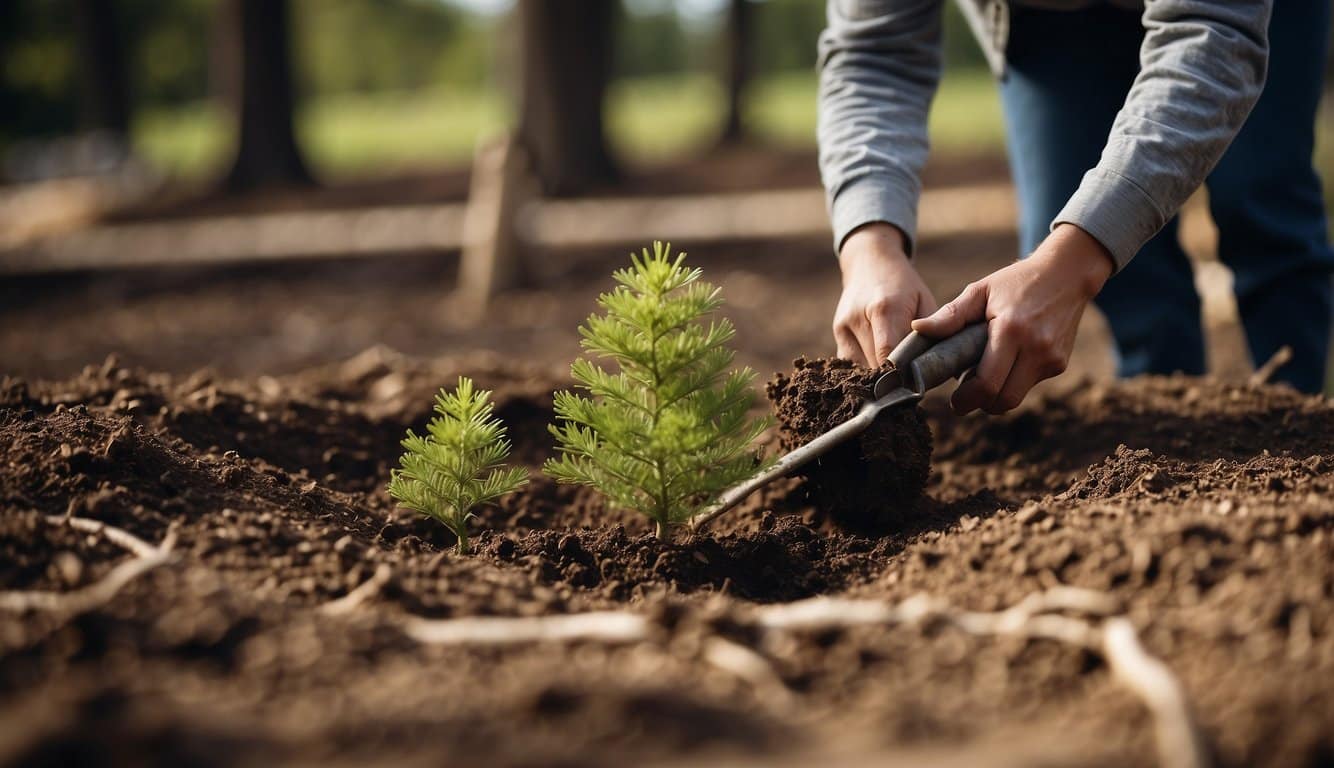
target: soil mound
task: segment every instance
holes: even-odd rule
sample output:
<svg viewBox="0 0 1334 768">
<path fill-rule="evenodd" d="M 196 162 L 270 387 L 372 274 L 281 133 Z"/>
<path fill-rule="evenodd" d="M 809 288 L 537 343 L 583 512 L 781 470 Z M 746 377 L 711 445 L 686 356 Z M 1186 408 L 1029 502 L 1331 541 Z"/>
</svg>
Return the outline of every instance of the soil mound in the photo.
<svg viewBox="0 0 1334 768">
<path fill-rule="evenodd" d="M 912 515 L 929 477 L 933 435 L 921 410 L 914 405 L 883 411 L 872 426 L 857 439 L 839 447 L 800 470 L 811 505 L 825 512 L 834 523 L 849 530 L 873 533 L 897 529 Z M 891 369 L 888 363 L 879 370 L 868 370 L 843 359 L 798 359 L 791 375 L 779 374 L 765 387 L 781 428 L 781 450 L 792 450 L 853 417 L 871 395 L 875 381 Z"/>
</svg>

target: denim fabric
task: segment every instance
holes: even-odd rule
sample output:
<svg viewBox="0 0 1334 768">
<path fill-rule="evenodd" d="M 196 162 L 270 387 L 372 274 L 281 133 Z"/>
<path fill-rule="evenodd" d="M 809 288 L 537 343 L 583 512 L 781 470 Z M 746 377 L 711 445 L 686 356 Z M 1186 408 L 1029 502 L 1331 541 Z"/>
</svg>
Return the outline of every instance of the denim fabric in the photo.
<svg viewBox="0 0 1334 768">
<path fill-rule="evenodd" d="M 1324 384 L 1330 338 L 1333 256 L 1328 240 L 1320 183 L 1311 163 L 1331 0 L 1277 0 L 1269 28 L 1271 44 L 1269 80 L 1252 113 L 1205 183 L 1220 236 L 1220 257 L 1235 273 L 1238 304 L 1254 362 L 1263 363 L 1283 344 L 1293 347 L 1294 359 L 1274 376 L 1304 391 L 1319 392 Z M 1011 20 L 1007 67 L 1002 93 L 1011 162 L 1021 206 L 1020 241 L 1022 254 L 1031 252 L 1104 149 L 1105 140 L 1140 68 L 1139 51 L 1144 32 L 1137 14 L 1107 7 L 1072 13 L 1015 8 Z M 1174 218 L 1108 283 L 1096 301 L 1108 319 L 1119 350 L 1119 374 L 1203 372 L 1205 364 L 1200 309 L 1189 264 L 1178 243 Z"/>
</svg>

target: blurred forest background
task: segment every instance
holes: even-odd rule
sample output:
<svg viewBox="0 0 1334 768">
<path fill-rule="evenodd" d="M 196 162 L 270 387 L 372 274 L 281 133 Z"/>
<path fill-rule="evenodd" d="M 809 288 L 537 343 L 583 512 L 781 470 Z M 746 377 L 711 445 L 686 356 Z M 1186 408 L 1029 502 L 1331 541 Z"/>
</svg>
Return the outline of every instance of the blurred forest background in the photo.
<svg viewBox="0 0 1334 768">
<path fill-rule="evenodd" d="M 396 172 L 421 166 L 467 162 L 479 138 L 498 132 L 515 120 L 517 22 L 509 0 L 290 0 L 290 38 L 296 137 L 309 164 L 319 178 Z M 104 122 L 124 131 L 134 152 L 156 170 L 178 179 L 201 179 L 222 171 L 237 132 L 222 99 L 226 25 L 216 23 L 221 0 L 116 0 L 8 0 L 0 6 L 0 144 L 8 177 L 27 175 L 26 140 L 69 134 Z M 611 77 L 606 94 L 607 141 L 616 154 L 632 161 L 662 159 L 709 146 L 727 121 L 728 6 L 748 5 L 747 87 L 741 113 L 748 138 L 800 148 L 814 144 L 816 38 L 823 25 L 824 3 L 813 0 L 626 0 L 613 4 Z M 946 15 L 946 76 L 931 117 L 934 146 L 941 152 L 1000 153 L 1003 139 L 998 103 L 981 55 L 951 2 Z M 79 54 L 88 36 L 100 36 L 120 63 L 116 72 Z M 1334 119 L 1323 121 L 1321 166 L 1334 170 Z"/>
<path fill-rule="evenodd" d="M 290 21 L 297 138 L 313 170 L 322 178 L 371 173 L 383 174 L 411 166 L 468 161 L 479 137 L 498 131 L 513 120 L 514 59 L 506 54 L 517 33 L 510 5 L 502 0 L 292 0 Z M 726 118 L 727 0 L 627 0 L 614 8 L 612 70 L 606 105 L 608 141 L 618 154 L 633 159 L 662 159 L 710 144 Z M 235 135 L 220 97 L 218 3 L 213 0 L 117 0 L 111 20 L 125 71 L 100 74 L 100 79 L 123 82 L 124 114 L 110 118 L 124 123 L 134 150 L 159 170 L 179 178 L 198 179 L 220 171 Z M 75 0 L 7 0 L 0 9 L 0 49 L 4 74 L 0 86 L 0 140 L 10 152 L 28 138 L 68 134 L 107 117 L 89 114 L 86 93 L 99 79 L 80 58 L 80 34 L 100 34 L 79 27 L 108 21 L 81 19 Z M 743 111 L 747 132 L 759 140 L 803 146 L 814 143 L 816 38 L 824 22 L 823 4 L 814 0 L 761 0 L 751 3 L 748 57 L 751 78 Z M 1000 149 L 999 109 L 980 54 L 952 6 L 947 21 L 949 75 L 937 104 L 935 137 L 940 148 Z"/>
</svg>

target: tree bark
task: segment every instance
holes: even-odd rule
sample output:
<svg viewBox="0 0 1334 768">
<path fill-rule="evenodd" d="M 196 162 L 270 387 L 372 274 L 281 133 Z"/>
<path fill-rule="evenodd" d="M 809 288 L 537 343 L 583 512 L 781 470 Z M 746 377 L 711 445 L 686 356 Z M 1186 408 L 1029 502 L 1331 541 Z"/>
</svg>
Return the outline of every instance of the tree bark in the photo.
<svg viewBox="0 0 1334 768">
<path fill-rule="evenodd" d="M 606 144 L 602 106 L 611 72 L 613 0 L 519 0 L 521 80 L 519 136 L 545 194 L 555 196 L 578 194 L 615 178 L 616 169 Z"/>
<path fill-rule="evenodd" d="M 223 0 L 219 6 L 219 61 L 223 69 L 221 80 L 225 100 L 230 104 L 236 124 L 237 147 L 233 163 L 223 183 L 227 192 L 244 192 L 265 186 L 310 184 L 312 180 L 297 144 L 294 129 L 294 94 L 290 48 L 290 9 L 288 0 Z"/>
<path fill-rule="evenodd" d="M 751 23 L 752 11 L 750 0 L 730 0 L 726 27 L 727 65 L 726 79 L 727 109 L 724 125 L 720 138 L 721 143 L 737 143 L 745 138 L 744 118 L 745 92 L 751 77 Z"/>
<path fill-rule="evenodd" d="M 79 121 L 84 130 L 104 130 L 123 140 L 128 137 L 130 125 L 130 93 L 125 44 L 112 0 L 76 0 L 73 7 L 73 22 L 78 49 L 79 95 Z"/>
</svg>

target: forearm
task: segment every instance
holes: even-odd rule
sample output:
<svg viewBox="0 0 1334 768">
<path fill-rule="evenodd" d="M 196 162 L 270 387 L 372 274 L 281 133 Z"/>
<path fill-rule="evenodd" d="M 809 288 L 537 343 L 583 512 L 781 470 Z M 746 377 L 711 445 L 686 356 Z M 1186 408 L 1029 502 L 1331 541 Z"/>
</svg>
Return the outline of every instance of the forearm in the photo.
<svg viewBox="0 0 1334 768">
<path fill-rule="evenodd" d="M 1071 223 L 1091 234 L 1109 250 L 1119 270 L 1171 218 L 1206 178 L 1241 127 L 1263 88 L 1268 55 L 1267 28 L 1272 0 L 1237 0 L 1231 3 L 1206 0 L 1148 0 L 1144 14 L 1146 33 L 1141 50 L 1141 69 L 1114 124 L 1098 165 L 1086 174 L 1081 185 L 1052 224 Z"/>
<path fill-rule="evenodd" d="M 901 230 L 909 253 L 915 243 L 917 204 L 921 189 L 920 173 L 927 156 L 927 115 L 940 73 L 940 0 L 903 0 L 891 3 L 860 3 L 855 0 L 829 0 L 828 25 L 820 40 L 819 144 L 821 173 L 827 193 L 836 252 L 852 231 L 870 222 L 886 222 Z"/>
</svg>

